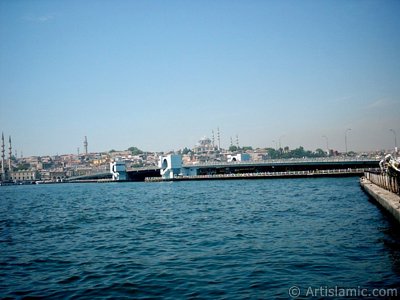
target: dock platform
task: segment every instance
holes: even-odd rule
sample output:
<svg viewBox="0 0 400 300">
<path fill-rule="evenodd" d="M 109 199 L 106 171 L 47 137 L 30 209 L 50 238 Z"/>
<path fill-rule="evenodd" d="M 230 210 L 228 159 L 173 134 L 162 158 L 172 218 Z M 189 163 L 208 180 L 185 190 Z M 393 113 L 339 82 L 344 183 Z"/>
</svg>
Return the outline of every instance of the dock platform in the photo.
<svg viewBox="0 0 400 300">
<path fill-rule="evenodd" d="M 368 194 L 380 204 L 384 208 L 390 213 L 391 213 L 396 220 L 400 223 L 400 196 L 397 194 L 388 190 L 378 186 L 378 185 L 373 183 L 365 177 L 360 178 L 360 184 L 364 191 Z"/>
</svg>

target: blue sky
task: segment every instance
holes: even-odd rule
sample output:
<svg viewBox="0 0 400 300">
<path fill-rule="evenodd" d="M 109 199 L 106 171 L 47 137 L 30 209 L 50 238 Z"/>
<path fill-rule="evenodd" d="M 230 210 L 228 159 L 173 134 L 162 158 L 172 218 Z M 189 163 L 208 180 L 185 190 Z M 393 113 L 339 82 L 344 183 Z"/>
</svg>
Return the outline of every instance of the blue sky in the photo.
<svg viewBox="0 0 400 300">
<path fill-rule="evenodd" d="M 308 149 L 325 148 L 324 135 L 328 137 L 330 147 L 344 152 L 344 137 L 347 127 L 352 129 L 348 134 L 349 150 L 373 150 L 394 147 L 394 138 L 390 128 L 396 131 L 400 142 L 400 1 L 178 1 L 21 1 L 1 0 L 0 5 L 0 130 L 13 137 L 15 148 L 27 155 L 76 153 L 78 146 L 82 152 L 84 135 L 88 137 L 89 151 L 102 151 L 136 146 L 148 151 L 165 151 L 194 146 L 198 139 L 220 128 L 222 146 L 228 147 L 231 137 L 239 136 L 240 144 L 256 147 L 275 146 L 274 140 L 293 148 L 301 145 Z"/>
</svg>

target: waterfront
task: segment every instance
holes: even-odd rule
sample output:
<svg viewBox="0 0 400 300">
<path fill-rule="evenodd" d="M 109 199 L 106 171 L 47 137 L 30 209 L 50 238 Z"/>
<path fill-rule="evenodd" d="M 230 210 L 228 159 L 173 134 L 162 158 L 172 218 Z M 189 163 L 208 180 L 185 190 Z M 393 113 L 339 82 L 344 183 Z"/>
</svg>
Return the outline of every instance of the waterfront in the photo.
<svg viewBox="0 0 400 300">
<path fill-rule="evenodd" d="M 172 299 L 196 297 L 213 299 L 220 298 L 287 298 L 290 286 L 309 287 L 331 286 L 373 288 L 391 288 L 400 286 L 400 227 L 360 190 L 358 177 L 344 178 L 326 178 L 153 183 L 68 184 L 35 186 L 12 186 L 0 188 L 0 297 L 11 296 L 83 297 L 90 298 L 101 296 L 113 297 L 126 296 L 134 298 L 163 297 Z"/>
</svg>

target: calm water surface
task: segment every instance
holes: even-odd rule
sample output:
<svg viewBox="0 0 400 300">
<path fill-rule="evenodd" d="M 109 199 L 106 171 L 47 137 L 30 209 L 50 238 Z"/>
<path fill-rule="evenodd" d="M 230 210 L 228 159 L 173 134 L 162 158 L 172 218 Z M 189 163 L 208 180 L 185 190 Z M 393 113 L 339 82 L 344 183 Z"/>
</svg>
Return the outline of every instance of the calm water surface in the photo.
<svg viewBox="0 0 400 300">
<path fill-rule="evenodd" d="M 0 187 L 0 297 L 92 298 L 96 297 L 161 298 L 206 298 L 210 299 L 277 298 L 288 298 L 288 288 L 294 285 L 302 288 L 325 286 L 376 288 L 400 287 L 400 233 L 398 225 L 373 203 L 360 189 L 357 178 L 321 178 L 317 179 L 253 180 L 162 183 L 72 184 Z"/>
</svg>

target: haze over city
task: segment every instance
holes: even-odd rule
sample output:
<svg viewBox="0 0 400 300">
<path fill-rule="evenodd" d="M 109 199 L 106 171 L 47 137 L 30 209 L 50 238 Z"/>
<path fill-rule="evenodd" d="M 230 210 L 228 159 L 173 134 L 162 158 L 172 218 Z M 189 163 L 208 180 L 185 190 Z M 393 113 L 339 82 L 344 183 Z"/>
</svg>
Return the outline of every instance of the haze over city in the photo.
<svg viewBox="0 0 400 300">
<path fill-rule="evenodd" d="M 148 151 L 165 151 L 193 146 L 202 136 L 208 136 L 219 127 L 221 134 L 221 146 L 229 147 L 231 137 L 239 136 L 240 144 L 256 147 L 275 147 L 278 140 L 285 146 L 292 148 L 303 146 L 307 149 L 324 148 L 328 136 L 330 148 L 345 151 L 344 135 L 347 129 L 349 150 L 362 151 L 394 148 L 393 131 L 400 135 L 400 1 L 0 1 L 0 131 L 12 136 L 14 148 L 26 155 L 76 153 L 78 146 L 82 149 L 84 136 L 88 137 L 90 151 L 107 151 L 111 149 L 126 149 L 133 145 Z"/>
</svg>

